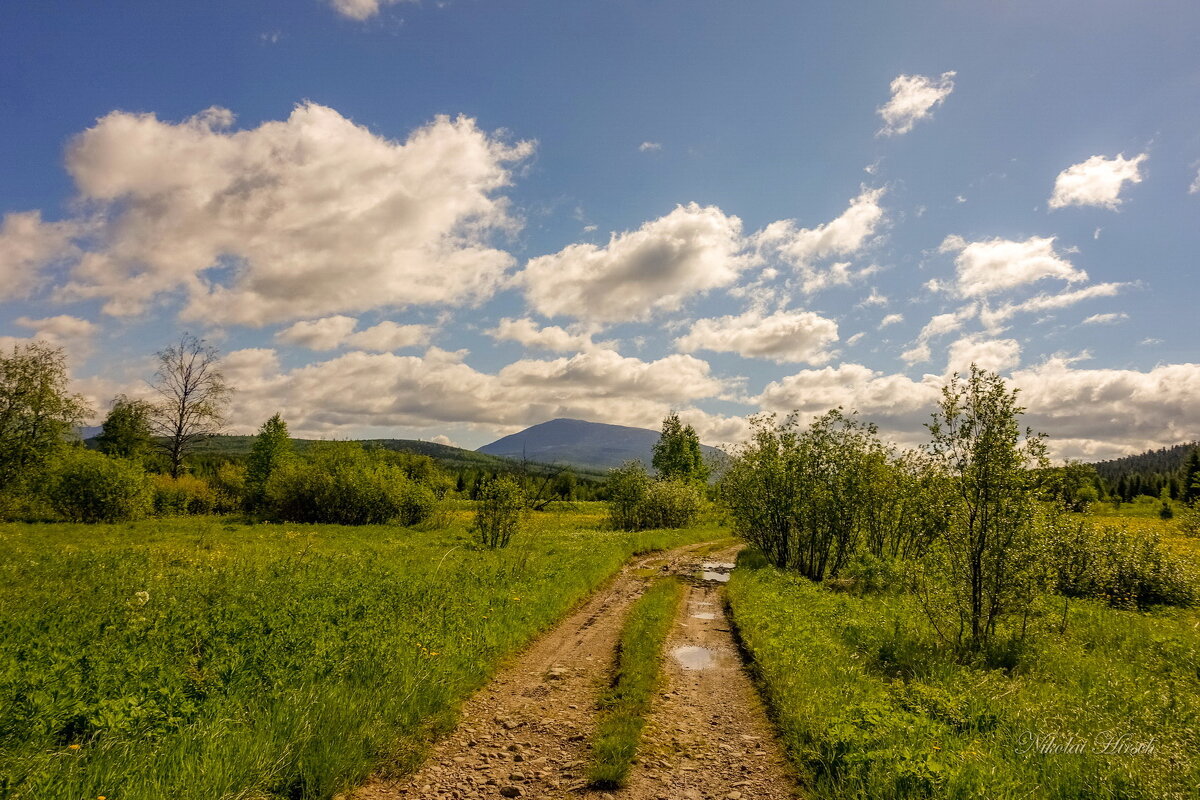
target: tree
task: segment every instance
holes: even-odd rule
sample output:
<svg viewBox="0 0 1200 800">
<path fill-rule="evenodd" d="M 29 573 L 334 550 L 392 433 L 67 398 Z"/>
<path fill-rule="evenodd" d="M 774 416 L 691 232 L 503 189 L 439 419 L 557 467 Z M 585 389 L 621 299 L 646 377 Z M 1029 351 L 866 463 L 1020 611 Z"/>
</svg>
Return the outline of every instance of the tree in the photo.
<svg viewBox="0 0 1200 800">
<path fill-rule="evenodd" d="M 274 471 L 292 456 L 292 444 L 286 423 L 278 412 L 261 425 L 248 458 L 245 486 L 247 500 L 251 507 L 261 503 L 267 483 Z"/>
<path fill-rule="evenodd" d="M 1018 420 L 1024 409 L 1016 404 L 1016 391 L 1009 392 L 1002 378 L 972 365 L 970 375 L 963 380 L 957 373 L 943 389 L 942 401 L 927 427 L 932 438 L 927 450 L 946 477 L 952 503 L 948 527 L 927 563 L 934 583 L 926 582 L 924 600 L 932 622 L 945 637 L 950 635 L 943 623 L 948 612 L 958 647 L 972 651 L 983 650 L 990 642 L 1001 617 L 1011 611 L 1026 609 L 1033 596 L 1032 586 L 1038 555 L 1034 526 L 1036 478 L 1030 466 L 1044 467 L 1046 447 L 1043 438 L 1026 429 L 1023 442 Z"/>
<path fill-rule="evenodd" d="M 115 457 L 132 459 L 142 457 L 152 444 L 151 419 L 155 407 L 147 401 L 131 399 L 122 394 L 114 398 L 110 411 L 102 424 L 102 432 L 96 437 L 97 447 L 104 454 Z"/>
<path fill-rule="evenodd" d="M 484 486 L 476 511 L 476 516 L 472 531 L 477 540 L 486 547 L 496 549 L 506 547 L 520 528 L 522 514 L 526 506 L 526 501 L 520 483 L 510 475 L 501 475 Z"/>
<path fill-rule="evenodd" d="M 709 469 L 704 461 L 698 436 L 691 424 L 684 426 L 676 413 L 672 412 L 663 420 L 662 431 L 658 442 L 654 445 L 652 463 L 660 479 L 667 480 L 676 478 L 706 482 L 709 475 Z"/>
<path fill-rule="evenodd" d="M 49 461 L 67 442 L 73 430 L 91 412 L 80 395 L 68 392 L 68 380 L 63 349 L 40 342 L 34 342 L 14 347 L 10 356 L 0 356 L 0 493 L 9 492 L 24 480 L 39 474 Z"/>
<path fill-rule="evenodd" d="M 1182 498 L 1185 503 L 1192 504 L 1200 500 L 1200 446 L 1192 451 L 1185 468 L 1182 492 Z"/>
<path fill-rule="evenodd" d="M 184 458 L 200 442 L 218 432 L 224 424 L 223 410 L 232 390 L 225 382 L 219 367 L 219 351 L 192 335 L 185 333 L 177 344 L 167 347 L 156 354 L 159 364 L 152 386 L 162 398 L 151 418 L 153 431 L 162 438 L 161 446 L 168 457 L 171 477 L 178 477 L 182 470 Z"/>
</svg>

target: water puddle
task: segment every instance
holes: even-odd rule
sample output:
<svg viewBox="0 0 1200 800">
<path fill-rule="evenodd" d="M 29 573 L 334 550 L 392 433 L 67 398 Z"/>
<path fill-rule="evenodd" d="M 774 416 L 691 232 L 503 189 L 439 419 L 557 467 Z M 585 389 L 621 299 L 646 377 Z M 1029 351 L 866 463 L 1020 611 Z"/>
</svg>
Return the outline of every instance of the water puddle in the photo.
<svg viewBox="0 0 1200 800">
<path fill-rule="evenodd" d="M 698 613 L 694 613 L 690 615 L 692 619 L 709 620 L 713 620 L 717 619 L 718 615 L 712 612 L 700 612 Z"/>
<path fill-rule="evenodd" d="M 701 580 L 722 583 L 728 582 L 731 573 L 735 566 L 735 564 L 727 562 L 707 562 L 702 564 L 701 569 Z"/>
<path fill-rule="evenodd" d="M 696 646 L 683 646 L 672 649 L 672 655 L 685 670 L 703 670 L 715 666 L 715 655 L 713 651 L 707 648 Z"/>
</svg>

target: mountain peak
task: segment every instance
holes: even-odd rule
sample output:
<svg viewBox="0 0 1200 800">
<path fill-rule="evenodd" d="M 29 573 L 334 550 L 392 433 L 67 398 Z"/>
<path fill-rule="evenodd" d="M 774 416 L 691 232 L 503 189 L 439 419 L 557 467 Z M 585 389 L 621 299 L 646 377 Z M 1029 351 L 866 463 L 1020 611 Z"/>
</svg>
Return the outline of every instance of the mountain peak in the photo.
<svg viewBox="0 0 1200 800">
<path fill-rule="evenodd" d="M 654 445 L 661 434 L 654 430 L 567 418 L 556 418 L 530 427 L 479 448 L 476 452 L 513 458 L 526 458 L 533 461 L 603 469 L 616 467 L 627 461 L 636 460 L 650 467 Z M 701 446 L 707 454 L 715 448 Z"/>
</svg>

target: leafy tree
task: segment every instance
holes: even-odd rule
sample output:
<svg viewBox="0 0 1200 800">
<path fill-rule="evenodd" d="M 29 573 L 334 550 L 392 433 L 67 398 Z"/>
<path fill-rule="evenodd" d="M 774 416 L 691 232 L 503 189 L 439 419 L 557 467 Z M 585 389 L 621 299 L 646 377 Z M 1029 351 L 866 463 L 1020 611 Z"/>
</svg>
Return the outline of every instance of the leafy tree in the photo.
<svg viewBox="0 0 1200 800">
<path fill-rule="evenodd" d="M 989 646 L 999 621 L 1008 612 L 1028 609 L 1039 554 L 1034 529 L 1036 479 L 1030 467 L 1045 466 L 1044 438 L 1027 429 L 1022 437 L 1018 419 L 1025 409 L 1016 404 L 1016 391 L 1010 392 L 1001 377 L 973 366 L 965 380 L 956 374 L 943 389 L 942 401 L 927 427 L 932 438 L 927 450 L 946 479 L 951 503 L 949 524 L 937 547 L 932 548 L 927 566 L 934 571 L 924 593 L 926 609 L 939 632 L 966 650 L 979 651 Z"/>
<path fill-rule="evenodd" d="M 40 474 L 54 455 L 62 449 L 75 427 L 91 412 L 81 396 L 69 392 L 65 356 L 62 349 L 38 341 L 14 347 L 10 356 L 0 356 L 0 493 L 12 492 L 25 480 Z"/>
<path fill-rule="evenodd" d="M 652 465 L 660 479 L 680 479 L 707 482 L 710 470 L 704 461 L 698 436 L 692 425 L 683 425 L 678 415 L 672 411 L 664 420 L 660 437 L 653 449 Z"/>
<path fill-rule="evenodd" d="M 168 457 L 171 476 L 177 478 L 182 471 L 184 458 L 197 444 L 218 432 L 224 424 L 224 407 L 232 391 L 219 370 L 219 351 L 192 335 L 185 333 L 178 343 L 156 353 L 159 365 L 152 386 L 162 398 L 151 418 L 153 430 L 162 438 L 162 447 Z"/>
<path fill-rule="evenodd" d="M 478 541 L 485 546 L 494 549 L 506 547 L 520 528 L 521 518 L 526 506 L 526 500 L 520 483 L 510 475 L 501 475 L 484 485 L 476 510 L 476 516 L 472 531 Z"/>
<path fill-rule="evenodd" d="M 54 509 L 69 520 L 90 523 L 127 521 L 145 516 L 151 511 L 153 494 L 149 478 L 140 464 L 108 456 L 78 447 L 71 449 L 55 466 L 46 487 L 46 495 Z"/>
<path fill-rule="evenodd" d="M 608 497 L 608 505 L 610 524 L 617 530 L 639 530 L 646 527 L 641 517 L 644 510 L 645 500 L 649 492 L 651 480 L 645 469 L 640 462 L 630 461 L 610 471 L 606 485 Z"/>
<path fill-rule="evenodd" d="M 261 426 L 248 457 L 245 485 L 246 498 L 251 506 L 256 506 L 261 502 L 268 481 L 275 470 L 292 456 L 293 449 L 287 426 L 280 414 L 276 413 Z"/>
<path fill-rule="evenodd" d="M 114 398 L 110 411 L 102 424 L 102 431 L 96 438 L 97 446 L 100 452 L 110 456 L 122 458 L 141 458 L 149 449 L 152 443 L 151 418 L 154 412 L 153 404 L 143 400 L 131 399 L 122 394 Z"/>
</svg>

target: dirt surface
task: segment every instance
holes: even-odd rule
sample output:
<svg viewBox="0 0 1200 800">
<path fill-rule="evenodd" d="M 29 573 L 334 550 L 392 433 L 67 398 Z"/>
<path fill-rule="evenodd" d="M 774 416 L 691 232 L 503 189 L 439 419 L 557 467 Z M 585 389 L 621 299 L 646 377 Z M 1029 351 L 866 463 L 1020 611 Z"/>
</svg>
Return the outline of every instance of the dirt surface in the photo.
<svg viewBox="0 0 1200 800">
<path fill-rule="evenodd" d="M 371 781 L 344 800 L 523 798 L 639 798 L 743 798 L 753 800 L 790 797 L 792 785 L 752 685 L 742 671 L 720 600 L 720 570 L 707 575 L 715 580 L 694 579 L 667 644 L 666 681 L 648 723 L 628 789 L 603 794 L 585 789 L 587 742 L 593 728 L 598 697 L 611 676 L 617 643 L 628 608 L 654 576 L 672 574 L 690 578 L 704 574 L 702 564 L 732 559 L 732 551 L 701 557 L 702 545 L 639 558 L 556 627 L 542 637 L 463 707 L 459 727 L 434 747 L 421 769 L 401 782 Z M 689 670 L 670 654 L 673 648 L 690 646 L 711 649 L 714 661 L 707 669 Z"/>
<path fill-rule="evenodd" d="M 665 684 L 645 728 L 637 762 L 631 773 L 628 787 L 612 795 L 623 800 L 710 800 L 780 800 L 796 796 L 795 784 L 753 684 L 743 669 L 719 590 L 732 565 L 711 563 L 700 571 L 701 578 L 690 586 L 673 632 L 666 642 Z M 711 562 L 732 562 L 736 551 L 728 551 L 708 557 Z"/>
</svg>

